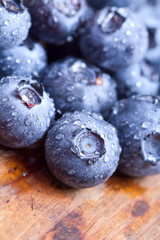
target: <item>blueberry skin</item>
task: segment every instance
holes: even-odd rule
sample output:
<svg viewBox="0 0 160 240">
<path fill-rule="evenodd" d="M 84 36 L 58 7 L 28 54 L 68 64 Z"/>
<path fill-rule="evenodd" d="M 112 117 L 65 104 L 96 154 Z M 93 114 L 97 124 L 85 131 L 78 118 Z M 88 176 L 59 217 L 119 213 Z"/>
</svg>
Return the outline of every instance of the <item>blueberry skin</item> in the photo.
<svg viewBox="0 0 160 240">
<path fill-rule="evenodd" d="M 158 95 L 160 87 L 159 76 L 159 74 L 157 70 L 153 65 L 146 61 L 143 61 L 139 63 L 131 66 L 127 68 L 121 70 L 112 75 L 117 82 L 117 86 L 119 98 L 128 98 L 132 96 L 133 95 L 145 95 L 149 94 L 154 95 Z"/>
<path fill-rule="evenodd" d="M 43 138 L 47 131 L 50 126 L 52 120 L 54 119 L 55 111 L 53 100 L 48 97 L 41 84 L 34 80 L 28 77 L 6 77 L 1 79 L 0 84 L 0 110 L 1 114 L 0 123 L 0 144 L 8 147 L 17 148 L 21 148 L 28 147 L 36 143 Z"/>
<path fill-rule="evenodd" d="M 107 6 L 124 7 L 128 7 L 132 9 L 136 9 L 146 3 L 146 0 L 131 0 L 133 1 L 129 0 L 88 0 L 88 2 L 90 5 L 96 9 L 100 9 L 105 7 Z"/>
<path fill-rule="evenodd" d="M 33 77 L 34 78 L 38 78 L 41 72 L 47 65 L 47 56 L 45 51 L 41 44 L 32 40 L 29 37 L 24 43 L 17 47 L 6 50 L 4 50 L 0 51 L 0 78 L 13 75 L 18 76 L 22 76 L 29 75 Z"/>
<path fill-rule="evenodd" d="M 83 29 L 84 23 L 89 19 L 93 12 L 88 6 L 85 0 L 79 0 L 75 1 L 69 0 L 68 1 L 64 0 L 47 0 L 49 1 L 41 0 L 35 0 L 27 1 L 29 0 L 24 0 L 24 4 L 28 8 L 32 18 L 32 23 L 31 32 L 33 36 L 51 44 L 61 45 L 67 42 L 73 41 L 74 37 L 77 37 Z"/>
<path fill-rule="evenodd" d="M 81 36 L 80 41 L 80 48 L 82 53 L 86 59 L 100 67 L 101 67 L 107 70 L 116 71 L 123 68 L 127 67 L 140 61 L 144 56 L 147 50 L 148 46 L 148 34 L 146 28 L 137 15 L 126 8 L 105 8 L 98 12 L 88 23 L 86 27 L 86 32 Z"/>
<path fill-rule="evenodd" d="M 57 121 L 53 127 L 49 131 L 46 139 L 45 146 L 45 150 L 46 160 L 49 168 L 52 174 L 58 179 L 64 183 L 72 187 L 79 188 L 86 188 L 94 186 L 103 182 L 107 180 L 115 171 L 117 167 L 119 159 L 120 151 L 121 151 L 115 128 L 103 120 L 102 116 L 98 115 L 94 113 L 92 114 L 84 111 L 80 112 L 68 113 L 64 114 L 62 118 Z"/>
<path fill-rule="evenodd" d="M 31 26 L 31 20 L 30 15 L 27 10 L 22 4 L 23 3 L 14 0 L 10 1 L 2 0 L 0 2 L 0 50 L 3 50 L 18 46 L 19 45 L 27 38 L 29 30 Z"/>
<path fill-rule="evenodd" d="M 101 112 L 106 118 L 110 109 L 117 100 L 116 84 L 114 80 L 108 74 L 103 72 L 98 68 L 92 65 L 81 59 L 76 58 L 72 57 L 69 57 L 62 60 L 55 62 L 48 67 L 43 73 L 41 78 L 46 90 L 55 101 L 56 108 L 59 112 L 63 113 L 67 111 L 73 112 L 76 111 L 80 111 L 84 109 L 88 111 L 95 112 Z"/>
<path fill-rule="evenodd" d="M 127 175 L 135 177 L 141 177 L 147 175 L 151 175 L 160 173 L 160 98 L 147 95 L 142 96 L 135 96 L 128 99 L 124 99 L 116 103 L 114 107 L 111 115 L 108 120 L 111 123 L 117 128 L 118 134 L 120 140 L 120 144 L 122 148 L 122 152 L 118 168 L 120 172 Z"/>
</svg>

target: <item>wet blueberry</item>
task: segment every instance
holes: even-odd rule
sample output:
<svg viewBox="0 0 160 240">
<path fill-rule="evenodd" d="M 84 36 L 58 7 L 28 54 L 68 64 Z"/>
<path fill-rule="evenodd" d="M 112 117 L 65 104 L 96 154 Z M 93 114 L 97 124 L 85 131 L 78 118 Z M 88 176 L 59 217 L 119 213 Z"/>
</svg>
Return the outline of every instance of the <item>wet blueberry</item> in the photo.
<svg viewBox="0 0 160 240">
<path fill-rule="evenodd" d="M 46 90 L 55 101 L 56 109 L 63 113 L 67 111 L 72 112 L 76 110 L 80 111 L 84 109 L 88 111 L 95 112 L 100 112 L 106 117 L 111 106 L 116 102 L 117 98 L 116 85 L 113 79 L 108 74 L 103 72 L 98 68 L 91 65 L 84 60 L 72 57 L 68 57 L 60 61 L 55 62 L 48 67 L 44 72 L 42 76 L 42 80 Z"/>
<path fill-rule="evenodd" d="M 80 47 L 82 52 L 86 59 L 99 66 L 100 67 L 114 71 L 121 69 L 138 62 L 143 58 L 147 50 L 148 44 L 148 34 L 146 29 L 144 25 L 136 14 L 131 12 L 129 9 L 121 8 L 105 8 L 98 12 L 88 23 L 86 27 L 86 32 L 81 36 L 80 41 Z"/>
<path fill-rule="evenodd" d="M 30 15 L 29 14 L 26 8 L 25 8 L 20 0 L 0 0 L 0 50 L 2 50 L 14 47 L 19 45 L 27 38 L 29 29 L 31 25 Z"/>
<path fill-rule="evenodd" d="M 0 84 L 0 110 L 1 114 L 0 123 L 0 144 L 10 147 L 15 148 L 21 148 L 30 146 L 36 143 L 43 138 L 47 131 L 50 126 L 51 122 L 54 118 L 55 112 L 54 104 L 52 99 L 50 99 L 44 90 L 42 84 L 28 77 L 7 77 L 1 79 Z"/>
<path fill-rule="evenodd" d="M 133 95 L 143 94 L 147 94 L 158 95 L 160 86 L 159 79 L 159 74 L 157 69 L 153 65 L 146 61 L 143 61 L 139 63 L 131 66 L 127 68 L 123 69 L 120 70 L 113 75 L 115 80 L 117 80 L 117 85 L 119 98 L 127 98 Z"/>
<path fill-rule="evenodd" d="M 64 114 L 62 118 L 57 121 L 53 127 L 49 131 L 46 139 L 45 148 L 46 159 L 50 170 L 53 175 L 58 179 L 64 183 L 70 186 L 78 188 L 91 187 L 101 183 L 107 180 L 115 171 L 117 167 L 119 159 L 120 151 L 121 151 L 115 128 L 111 125 L 104 121 L 100 115 L 88 113 L 83 111 L 84 112 L 77 112 Z"/>
<path fill-rule="evenodd" d="M 0 51 L 0 78 L 11 75 L 21 76 L 30 75 L 35 78 L 39 77 L 40 73 L 47 64 L 47 58 L 46 53 L 44 49 L 41 44 L 30 39 L 27 39 L 24 43 L 17 47 L 6 50 L 4 50 Z"/>
<path fill-rule="evenodd" d="M 138 96 L 127 99 L 122 100 L 117 102 L 109 119 L 109 120 L 117 129 L 121 147 L 122 147 L 122 152 L 118 169 L 123 173 L 130 176 L 138 177 L 160 173 L 160 98 L 147 95 L 142 96 Z"/>
<path fill-rule="evenodd" d="M 48 43 L 59 45 L 72 41 L 82 30 L 84 24 L 87 20 L 92 14 L 92 10 L 88 6 L 85 0 L 47 0 L 49 1 L 43 0 L 38 0 L 40 1 L 32 0 L 33 1 L 24 0 L 24 3 L 28 8 L 32 18 L 32 25 L 31 32 L 33 36 L 42 40 Z"/>
</svg>

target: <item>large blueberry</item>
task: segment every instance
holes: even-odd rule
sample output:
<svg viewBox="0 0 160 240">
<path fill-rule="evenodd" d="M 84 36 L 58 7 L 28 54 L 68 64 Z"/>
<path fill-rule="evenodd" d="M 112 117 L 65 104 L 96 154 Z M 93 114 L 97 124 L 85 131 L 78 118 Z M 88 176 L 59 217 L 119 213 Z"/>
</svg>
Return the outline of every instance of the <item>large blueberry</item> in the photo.
<svg viewBox="0 0 160 240">
<path fill-rule="evenodd" d="M 56 109 L 63 113 L 67 111 L 71 111 L 72 112 L 76 110 L 80 111 L 84 109 L 88 111 L 95 112 L 100 112 L 106 117 L 111 106 L 116 102 L 117 98 L 116 85 L 113 79 L 108 74 L 103 72 L 98 68 L 92 65 L 81 59 L 76 58 L 72 57 L 68 57 L 60 61 L 55 62 L 46 69 L 42 75 L 42 80 L 44 84 L 46 90 L 55 101 Z"/>
<path fill-rule="evenodd" d="M 114 79 L 117 80 L 117 86 L 119 98 L 124 98 L 129 97 L 133 95 L 144 94 L 158 95 L 159 93 L 160 84 L 159 79 L 159 74 L 157 69 L 153 65 L 146 61 L 141 62 L 124 69 L 119 70 L 119 71 L 114 74 Z"/>
<path fill-rule="evenodd" d="M 23 5 L 21 1 L 19 0 L 0 0 L 0 50 L 2 50 L 14 47 L 19 45 L 27 38 L 29 29 L 31 25 L 30 15 L 27 10 Z"/>
<path fill-rule="evenodd" d="M 146 53 L 148 45 L 148 34 L 146 28 L 140 19 L 137 15 L 126 8 L 105 8 L 100 11 L 87 23 L 86 30 L 80 39 L 80 46 L 82 53 L 86 59 L 100 67 L 110 70 L 115 71 L 133 64 L 138 62 L 143 58 Z"/>
<path fill-rule="evenodd" d="M 107 180 L 115 171 L 117 167 L 119 159 L 120 151 L 120 147 L 115 128 L 111 125 L 104 121 L 102 117 L 94 113 L 93 114 L 85 112 L 76 112 L 64 114 L 64 116 L 56 122 L 54 126 L 49 131 L 46 139 L 45 148 L 46 159 L 50 170 L 53 175 L 61 181 L 66 184 L 73 187 L 80 188 L 87 187 L 91 187 L 101 183 Z"/>
<path fill-rule="evenodd" d="M 24 3 L 28 8 L 32 18 L 32 25 L 31 32 L 33 36 L 49 43 L 59 45 L 72 41 L 74 37 L 76 37 L 83 29 L 83 25 L 92 14 L 93 11 L 89 8 L 85 0 L 39 0 L 35 0 L 27 1 L 29 0 L 24 0 Z"/>
<path fill-rule="evenodd" d="M 45 51 L 41 44 L 30 39 L 27 39 L 24 43 L 19 46 L 9 49 L 0 51 L 0 78 L 7 76 L 13 75 L 20 76 L 30 75 L 33 77 L 39 77 L 39 74 L 47 64 L 47 56 Z"/>
<path fill-rule="evenodd" d="M 117 102 L 109 119 L 109 120 L 117 129 L 121 147 L 122 147 L 122 152 L 118 169 L 123 173 L 130 176 L 139 177 L 147 175 L 151 175 L 160 173 L 160 98 L 147 95 L 142 96 L 138 96 L 127 99 L 122 100 Z"/>
<path fill-rule="evenodd" d="M 54 118 L 55 112 L 54 104 L 52 99 L 50 99 L 44 90 L 42 84 L 28 77 L 7 77 L 1 79 L 0 84 L 0 110 L 1 114 L 0 121 L 0 144 L 10 147 L 17 148 L 21 148 L 30 146 L 36 143 L 43 138 L 47 131 L 50 126 L 51 122 Z"/>
</svg>

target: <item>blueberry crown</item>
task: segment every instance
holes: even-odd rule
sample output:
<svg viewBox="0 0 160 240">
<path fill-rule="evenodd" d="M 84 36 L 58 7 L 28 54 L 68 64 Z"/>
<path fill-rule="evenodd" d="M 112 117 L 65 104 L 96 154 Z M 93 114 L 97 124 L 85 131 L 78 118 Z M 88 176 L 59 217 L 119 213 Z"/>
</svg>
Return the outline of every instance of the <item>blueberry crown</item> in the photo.
<svg viewBox="0 0 160 240">
<path fill-rule="evenodd" d="M 126 20 L 126 18 L 127 18 L 125 9 L 107 8 L 109 9 L 106 9 L 100 17 L 99 17 L 97 22 L 98 24 L 101 28 L 102 32 L 109 34 L 116 32 L 119 28 L 120 29 L 123 24 Z"/>
<path fill-rule="evenodd" d="M 0 0 L 0 4 L 4 6 L 6 10 L 10 11 L 11 12 L 17 13 L 25 11 L 24 10 L 24 8 L 22 4 L 22 0 Z"/>
<path fill-rule="evenodd" d="M 87 161 L 90 165 L 90 161 L 95 161 L 95 162 L 105 154 L 104 140 L 101 137 L 101 136 L 89 129 L 83 129 L 83 130 L 79 132 L 79 131 L 77 132 L 72 140 L 72 145 L 71 150 L 83 160 L 87 160 Z"/>
<path fill-rule="evenodd" d="M 95 85 L 102 86 L 103 84 L 102 76 L 101 75 L 100 71 L 96 71 L 91 67 L 88 66 L 85 62 L 77 60 L 70 65 L 70 69 L 69 69 L 71 74 L 74 79 L 75 82 L 80 82 L 84 84 L 85 85 Z"/>
<path fill-rule="evenodd" d="M 32 108 L 37 105 L 38 105 L 42 102 L 43 92 L 43 85 L 40 83 L 36 82 L 30 83 L 30 81 L 22 80 L 19 83 L 17 88 L 15 92 L 25 105 L 27 105 L 28 108 Z"/>
</svg>

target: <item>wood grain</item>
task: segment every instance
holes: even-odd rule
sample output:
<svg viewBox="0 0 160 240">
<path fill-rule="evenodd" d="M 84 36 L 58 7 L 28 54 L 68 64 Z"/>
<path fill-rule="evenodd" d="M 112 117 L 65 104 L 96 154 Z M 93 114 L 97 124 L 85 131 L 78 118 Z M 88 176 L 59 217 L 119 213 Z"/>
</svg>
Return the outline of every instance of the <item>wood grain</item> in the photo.
<svg viewBox="0 0 160 240">
<path fill-rule="evenodd" d="M 52 177 L 48 171 L 44 160 L 43 151 L 39 150 L 12 150 L 4 147 L 0 147 L 0 240 L 90 240 L 106 240 L 110 239 L 123 240 L 160 240 L 160 175 L 138 179 L 115 175 L 106 183 L 93 188 L 88 189 L 76 190 L 65 186 Z"/>
</svg>

